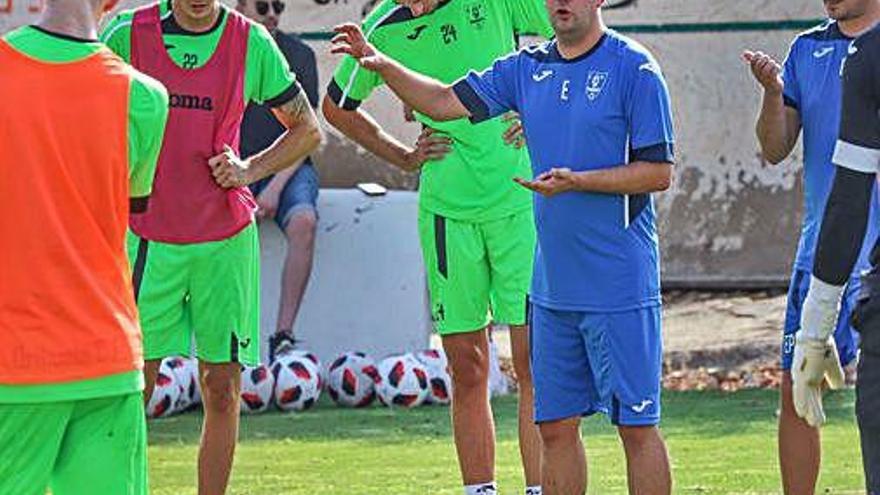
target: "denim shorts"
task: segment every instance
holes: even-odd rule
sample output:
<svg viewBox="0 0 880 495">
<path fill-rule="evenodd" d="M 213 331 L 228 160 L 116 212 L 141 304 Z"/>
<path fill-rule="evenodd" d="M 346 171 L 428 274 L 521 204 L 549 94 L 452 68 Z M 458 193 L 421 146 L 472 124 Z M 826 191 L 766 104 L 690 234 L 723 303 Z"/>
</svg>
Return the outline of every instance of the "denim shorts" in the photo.
<svg viewBox="0 0 880 495">
<path fill-rule="evenodd" d="M 297 214 L 310 211 L 316 213 L 316 205 L 319 192 L 319 180 L 314 166 L 306 161 L 286 183 L 280 197 L 279 204 L 274 218 L 280 229 L 285 230 L 291 218 Z M 269 184 L 274 176 L 269 176 L 249 186 L 255 197 L 259 195 Z"/>
</svg>

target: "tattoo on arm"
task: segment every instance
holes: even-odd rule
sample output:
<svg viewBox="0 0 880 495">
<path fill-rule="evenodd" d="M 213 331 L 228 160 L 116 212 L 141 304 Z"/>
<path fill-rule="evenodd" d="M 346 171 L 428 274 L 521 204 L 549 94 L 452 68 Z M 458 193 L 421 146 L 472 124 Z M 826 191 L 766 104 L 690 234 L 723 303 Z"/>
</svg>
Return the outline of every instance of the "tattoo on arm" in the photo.
<svg viewBox="0 0 880 495">
<path fill-rule="evenodd" d="M 280 106 L 273 109 L 275 114 L 286 127 L 291 128 L 302 122 L 314 119 L 313 111 L 305 92 L 301 91 L 294 98 Z"/>
<path fill-rule="evenodd" d="M 288 129 L 282 136 L 266 149 L 250 158 L 249 175 L 250 184 L 264 177 L 277 173 L 287 167 L 297 164 L 301 164 L 303 159 L 315 150 L 320 144 L 322 138 L 318 121 L 305 93 L 300 92 L 290 100 L 272 109 L 275 117 Z"/>
</svg>

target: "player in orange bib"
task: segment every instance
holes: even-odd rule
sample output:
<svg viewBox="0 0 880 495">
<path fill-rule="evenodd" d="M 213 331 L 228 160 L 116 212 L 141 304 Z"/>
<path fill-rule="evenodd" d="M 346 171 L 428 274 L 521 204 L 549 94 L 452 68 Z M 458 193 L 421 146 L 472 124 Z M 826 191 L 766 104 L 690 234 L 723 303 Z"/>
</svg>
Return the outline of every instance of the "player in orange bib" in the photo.
<svg viewBox="0 0 880 495">
<path fill-rule="evenodd" d="M 5 101 L 0 107 L 0 137 L 4 150 L 0 158 L 0 194 L 4 199 L 0 222 L 0 463 L 0 494 L 43 495 L 50 486 L 54 495 L 87 494 L 137 495 L 146 493 L 146 434 L 140 394 L 144 384 L 141 335 L 125 247 L 129 213 L 146 208 L 167 117 L 168 96 L 161 84 L 134 70 L 97 41 L 97 20 L 116 4 L 116 0 L 50 0 L 39 23 L 7 33 L 0 41 L 0 91 Z"/>
</svg>

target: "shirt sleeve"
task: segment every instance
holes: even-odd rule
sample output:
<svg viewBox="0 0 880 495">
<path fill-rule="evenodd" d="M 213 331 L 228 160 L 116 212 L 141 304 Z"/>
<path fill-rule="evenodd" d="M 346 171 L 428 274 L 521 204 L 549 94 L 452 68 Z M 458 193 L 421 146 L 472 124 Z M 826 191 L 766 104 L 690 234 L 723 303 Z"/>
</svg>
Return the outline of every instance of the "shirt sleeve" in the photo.
<svg viewBox="0 0 880 495">
<path fill-rule="evenodd" d="M 368 98 L 377 87 L 385 83 L 377 73 L 362 68 L 357 61 L 349 56 L 345 56 L 334 71 L 333 77 L 327 89 L 328 96 L 336 105 L 345 110 L 355 110 Z"/>
<path fill-rule="evenodd" d="M 385 83 L 377 73 L 362 68 L 356 60 L 349 56 L 344 56 L 337 66 L 327 90 L 327 97 L 340 108 L 351 111 L 356 109 L 371 95 L 374 90 Z M 378 3 L 363 22 L 361 27 L 367 38 L 377 49 L 393 57 L 394 53 L 395 41 L 399 44 L 400 40 L 389 39 L 385 36 L 382 28 L 391 19 L 403 14 L 405 7 L 398 5 L 394 0 L 385 0 Z"/>
<path fill-rule="evenodd" d="M 657 62 L 650 55 L 636 60 L 632 75 L 633 79 L 626 104 L 626 110 L 629 128 L 631 153 L 629 161 L 667 162 L 674 163 L 674 134 L 670 99 L 667 85 Z"/>
<path fill-rule="evenodd" d="M 102 31 L 99 38 L 112 51 L 124 60 L 129 63 L 131 62 L 131 25 L 133 17 L 133 13 L 129 12 L 123 12 L 112 19 L 105 27 Z"/>
<path fill-rule="evenodd" d="M 151 194 L 157 164 L 162 145 L 168 113 L 168 95 L 161 83 L 138 72 L 131 84 L 129 110 L 129 139 L 130 197 L 145 197 Z"/>
<path fill-rule="evenodd" d="M 880 105 L 880 35 L 869 38 L 873 43 L 860 43 L 859 39 L 850 48 L 850 52 L 845 62 L 843 72 L 843 97 L 840 132 L 833 160 L 837 165 L 863 173 L 876 173 L 880 171 Z"/>
<path fill-rule="evenodd" d="M 513 18 L 514 28 L 517 34 L 534 34 L 549 39 L 554 36 L 554 32 L 544 0 L 505 0 Z"/>
<path fill-rule="evenodd" d="M 783 72 L 782 77 L 784 84 L 783 97 L 785 105 L 796 110 L 800 110 L 801 101 L 800 88 L 798 82 L 796 66 L 798 42 L 796 38 L 789 49 L 789 52 L 783 65 Z"/>
<path fill-rule="evenodd" d="M 247 60 L 246 76 L 249 80 L 247 84 L 248 100 L 273 107 L 278 107 L 288 102 L 301 92 L 301 88 L 292 72 L 286 59 L 275 41 L 263 25 L 252 24 L 249 38 Z"/>
<path fill-rule="evenodd" d="M 481 72 L 472 71 L 453 85 L 453 89 L 460 102 L 469 110 L 471 122 L 478 123 L 495 117 L 509 111 L 518 109 L 517 98 L 517 71 L 519 54 L 512 54 L 506 57 L 496 60 L 491 67 Z"/>
</svg>

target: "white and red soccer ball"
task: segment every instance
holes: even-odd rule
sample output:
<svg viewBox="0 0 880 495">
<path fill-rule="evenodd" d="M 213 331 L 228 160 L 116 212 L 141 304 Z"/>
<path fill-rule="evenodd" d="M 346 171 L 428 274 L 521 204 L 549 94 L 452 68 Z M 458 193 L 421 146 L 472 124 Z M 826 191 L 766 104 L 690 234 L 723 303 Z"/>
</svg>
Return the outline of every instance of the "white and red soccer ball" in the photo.
<svg viewBox="0 0 880 495">
<path fill-rule="evenodd" d="M 279 409 L 286 411 L 301 411 L 309 409 L 318 401 L 321 391 L 322 380 L 320 376 L 320 370 L 311 359 L 289 353 L 278 357 L 271 367 L 271 371 L 275 381 L 274 399 Z"/>
<path fill-rule="evenodd" d="M 150 399 L 147 404 L 146 411 L 148 417 L 153 419 L 167 417 L 178 411 L 176 407 L 183 390 L 182 385 L 178 382 L 173 369 L 164 360 L 160 365 Z"/>
<path fill-rule="evenodd" d="M 327 390 L 332 399 L 339 405 L 346 407 L 365 407 L 371 404 L 376 396 L 376 385 L 380 380 L 378 369 L 374 361 L 363 353 L 359 352 L 347 352 L 338 357 L 329 367 Z"/>
<path fill-rule="evenodd" d="M 388 357 L 378 365 L 380 381 L 377 387 L 377 392 L 380 402 L 387 406 L 396 406 L 408 408 L 416 407 L 424 403 L 429 394 L 429 388 L 428 371 L 412 354 Z"/>
<path fill-rule="evenodd" d="M 162 366 L 167 366 L 173 373 L 181 389 L 181 392 L 175 405 L 176 412 L 182 412 L 201 403 L 201 396 L 198 373 L 198 365 L 196 360 L 192 358 L 186 358 L 178 356 L 164 358 Z"/>
<path fill-rule="evenodd" d="M 319 372 L 319 378 L 320 380 L 319 387 L 322 391 L 326 387 L 327 379 L 328 379 L 327 372 L 324 368 L 319 358 L 313 352 L 304 350 L 294 350 L 290 351 L 289 355 L 300 358 L 306 359 L 314 364 Z"/>
<path fill-rule="evenodd" d="M 448 360 L 444 350 L 440 349 L 427 349 L 413 353 L 414 357 L 428 368 L 436 367 L 444 370 L 448 369 Z"/>
<path fill-rule="evenodd" d="M 242 413 L 260 413 L 265 411 L 271 406 L 274 393 L 275 379 L 269 368 L 262 364 L 255 367 L 243 367 L 241 374 L 240 409 Z"/>
<path fill-rule="evenodd" d="M 424 365 L 428 375 L 429 386 L 430 390 L 426 403 L 440 405 L 447 405 L 451 402 L 452 386 L 452 382 L 448 367 L 448 360 L 443 350 L 437 349 L 428 349 L 414 353 L 414 357 Z"/>
</svg>

